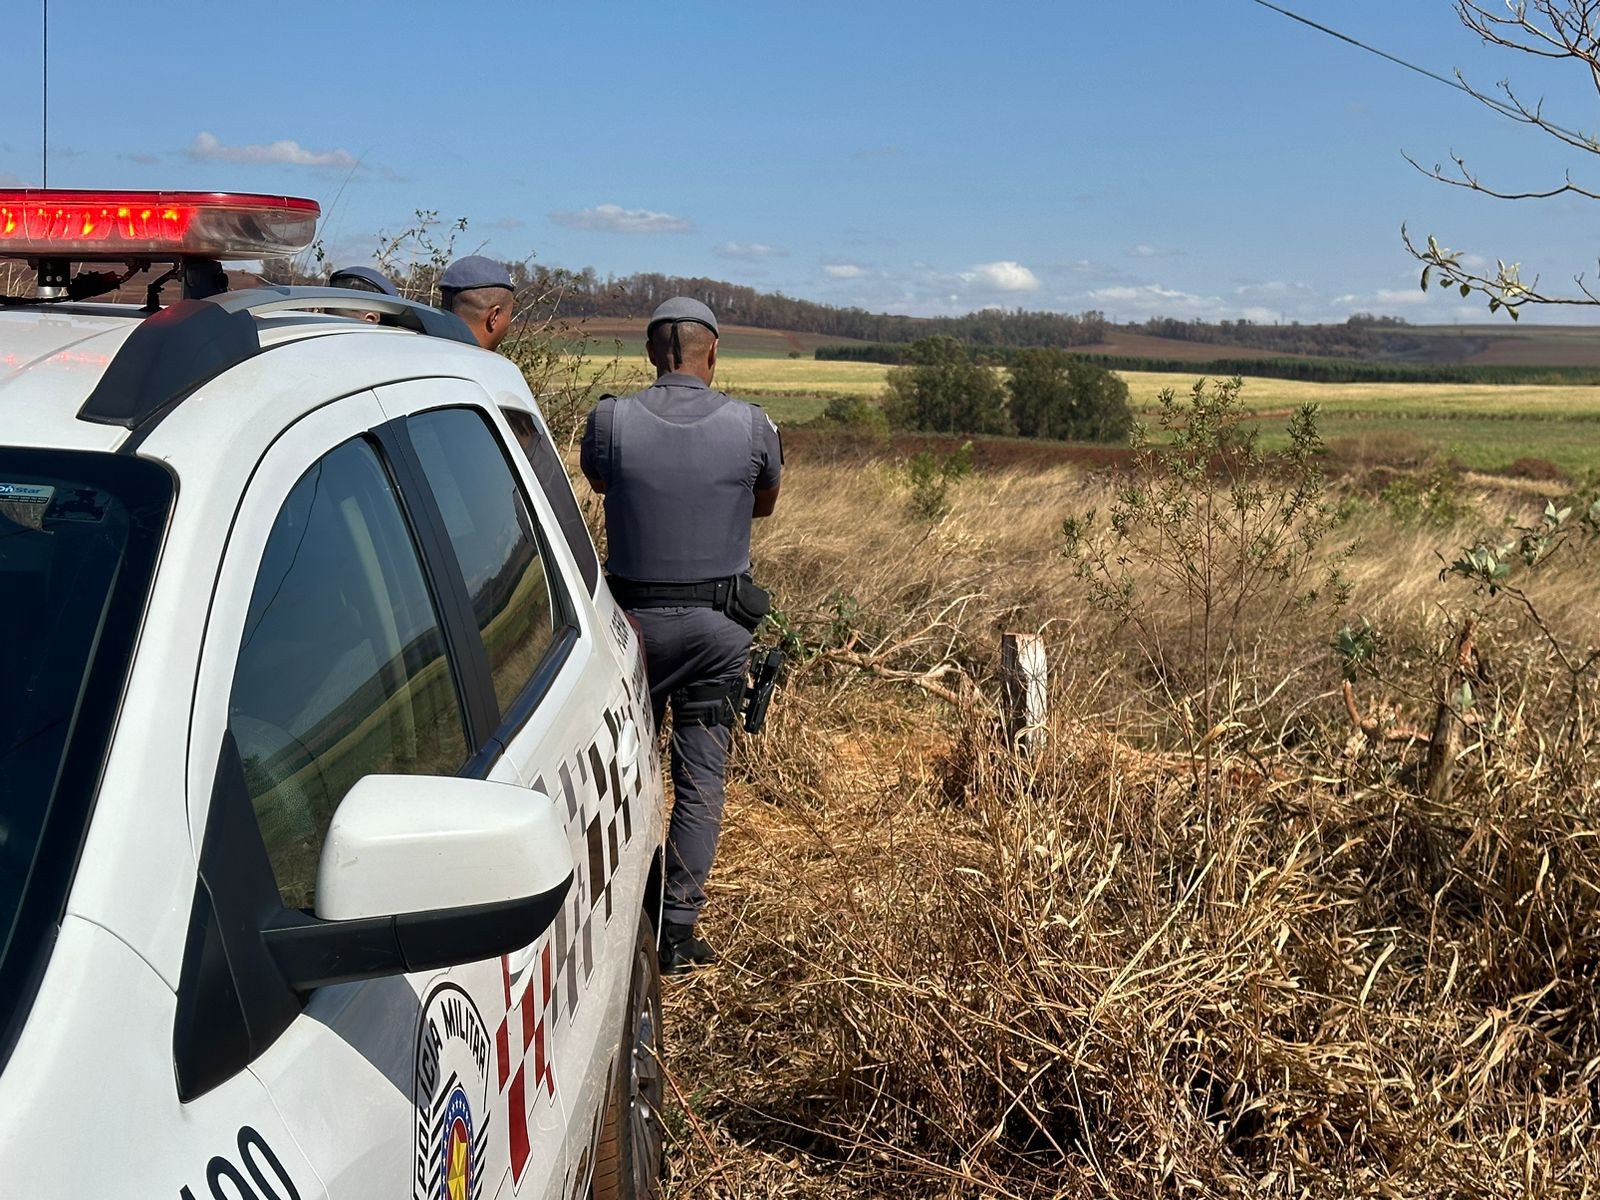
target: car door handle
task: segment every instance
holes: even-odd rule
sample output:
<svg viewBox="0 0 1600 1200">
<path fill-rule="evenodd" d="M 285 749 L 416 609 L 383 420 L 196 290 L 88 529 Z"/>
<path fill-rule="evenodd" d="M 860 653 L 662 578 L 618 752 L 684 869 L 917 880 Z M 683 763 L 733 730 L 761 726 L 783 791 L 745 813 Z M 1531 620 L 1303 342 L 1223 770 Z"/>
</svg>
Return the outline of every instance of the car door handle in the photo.
<svg viewBox="0 0 1600 1200">
<path fill-rule="evenodd" d="M 536 941 L 527 946 L 512 952 L 506 956 L 506 965 L 508 974 L 513 982 L 519 979 L 524 971 L 530 966 L 534 958 L 537 945 Z"/>
<path fill-rule="evenodd" d="M 642 746 L 637 723 L 634 719 L 628 718 L 623 724 L 618 737 L 617 751 L 619 770 L 631 771 L 637 767 Z"/>
</svg>

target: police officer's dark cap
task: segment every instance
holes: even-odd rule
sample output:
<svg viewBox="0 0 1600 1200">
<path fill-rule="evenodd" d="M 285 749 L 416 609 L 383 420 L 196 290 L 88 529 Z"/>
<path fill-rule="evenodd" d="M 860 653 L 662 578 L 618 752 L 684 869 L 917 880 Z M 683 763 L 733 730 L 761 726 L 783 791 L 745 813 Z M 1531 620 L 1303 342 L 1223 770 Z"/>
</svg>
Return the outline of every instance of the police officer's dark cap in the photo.
<svg viewBox="0 0 1600 1200">
<path fill-rule="evenodd" d="M 329 287 L 349 287 L 353 282 L 360 281 L 357 285 L 359 290 L 375 290 L 384 295 L 398 298 L 399 292 L 395 285 L 384 275 L 371 267 L 361 266 L 353 266 L 334 271 L 329 279 Z M 362 283 L 368 287 L 360 287 Z"/>
<path fill-rule="evenodd" d="M 454 293 L 482 288 L 501 288 L 514 291 L 514 286 L 506 267 L 501 263 L 480 255 L 472 255 L 454 261 L 446 269 L 441 277 L 439 286 L 443 290 Z"/>
<path fill-rule="evenodd" d="M 720 336 L 717 320 L 711 309 L 699 300 L 683 296 L 676 296 L 668 299 L 656 308 L 647 327 L 647 338 L 657 324 L 666 323 L 692 322 L 706 327 L 716 336 Z"/>
</svg>

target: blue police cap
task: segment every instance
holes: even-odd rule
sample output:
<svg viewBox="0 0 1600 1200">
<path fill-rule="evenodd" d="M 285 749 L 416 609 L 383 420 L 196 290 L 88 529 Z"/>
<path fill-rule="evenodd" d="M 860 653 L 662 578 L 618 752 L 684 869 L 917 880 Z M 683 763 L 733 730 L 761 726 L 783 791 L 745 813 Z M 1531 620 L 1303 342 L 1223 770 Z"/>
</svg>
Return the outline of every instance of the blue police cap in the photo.
<svg viewBox="0 0 1600 1200">
<path fill-rule="evenodd" d="M 384 295 L 398 298 L 399 292 L 395 285 L 384 275 L 373 268 L 364 266 L 353 266 L 334 271 L 329 279 L 329 287 L 348 287 L 352 281 L 359 281 L 371 286 L 357 290 L 375 290 Z"/>
<path fill-rule="evenodd" d="M 438 285 L 445 291 L 456 292 L 492 287 L 514 290 L 510 275 L 503 264 L 478 254 L 455 260 L 445 270 Z"/>
<path fill-rule="evenodd" d="M 699 300 L 683 296 L 676 296 L 668 299 L 656 308 L 647 327 L 647 331 L 664 322 L 676 323 L 686 321 L 706 326 L 716 336 L 720 336 L 717 320 L 711 309 Z"/>
</svg>

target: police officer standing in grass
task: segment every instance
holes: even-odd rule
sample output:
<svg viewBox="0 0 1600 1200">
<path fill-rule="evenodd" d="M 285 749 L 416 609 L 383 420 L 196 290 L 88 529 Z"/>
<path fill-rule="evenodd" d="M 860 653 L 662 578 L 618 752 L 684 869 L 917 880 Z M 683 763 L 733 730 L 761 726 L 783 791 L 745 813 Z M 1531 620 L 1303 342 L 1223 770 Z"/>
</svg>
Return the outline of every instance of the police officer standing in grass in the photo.
<svg viewBox="0 0 1600 1200">
<path fill-rule="evenodd" d="M 681 974 L 714 960 L 712 949 L 695 932 L 720 830 L 731 728 L 743 693 L 753 631 L 767 610 L 768 596 L 750 578 L 751 521 L 772 514 L 778 498 L 782 454 L 778 431 L 760 408 L 731 398 L 710 386 L 717 366 L 718 324 L 710 308 L 695 299 L 677 296 L 658 306 L 647 327 L 647 354 L 658 375 L 654 386 L 629 396 L 602 398 L 590 415 L 581 445 L 581 468 L 596 492 L 603 495 L 608 548 L 607 571 L 614 596 L 642 630 L 656 728 L 670 705 L 673 716 L 670 755 L 675 797 L 668 835 L 661 955 L 663 973 Z"/>
<path fill-rule="evenodd" d="M 481 347 L 487 350 L 495 350 L 510 331 L 515 305 L 514 285 L 504 265 L 484 256 L 471 255 L 452 262 L 443 273 L 439 282 L 442 309 L 457 315 L 469 326 Z"/>
</svg>

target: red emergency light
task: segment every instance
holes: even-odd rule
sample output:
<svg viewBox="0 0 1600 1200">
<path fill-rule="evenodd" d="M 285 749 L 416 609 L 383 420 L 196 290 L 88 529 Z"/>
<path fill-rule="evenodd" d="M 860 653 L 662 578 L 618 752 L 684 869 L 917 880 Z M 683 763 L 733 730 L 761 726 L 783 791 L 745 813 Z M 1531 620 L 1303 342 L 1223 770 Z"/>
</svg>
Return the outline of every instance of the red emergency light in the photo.
<svg viewBox="0 0 1600 1200">
<path fill-rule="evenodd" d="M 321 207 L 311 199 L 237 193 L 149 192 L 107 192 L 87 190 L 0 189 L 0 257 L 37 259 L 124 260 L 134 258 L 239 260 L 292 255 L 306 248 L 314 238 Z"/>
</svg>

